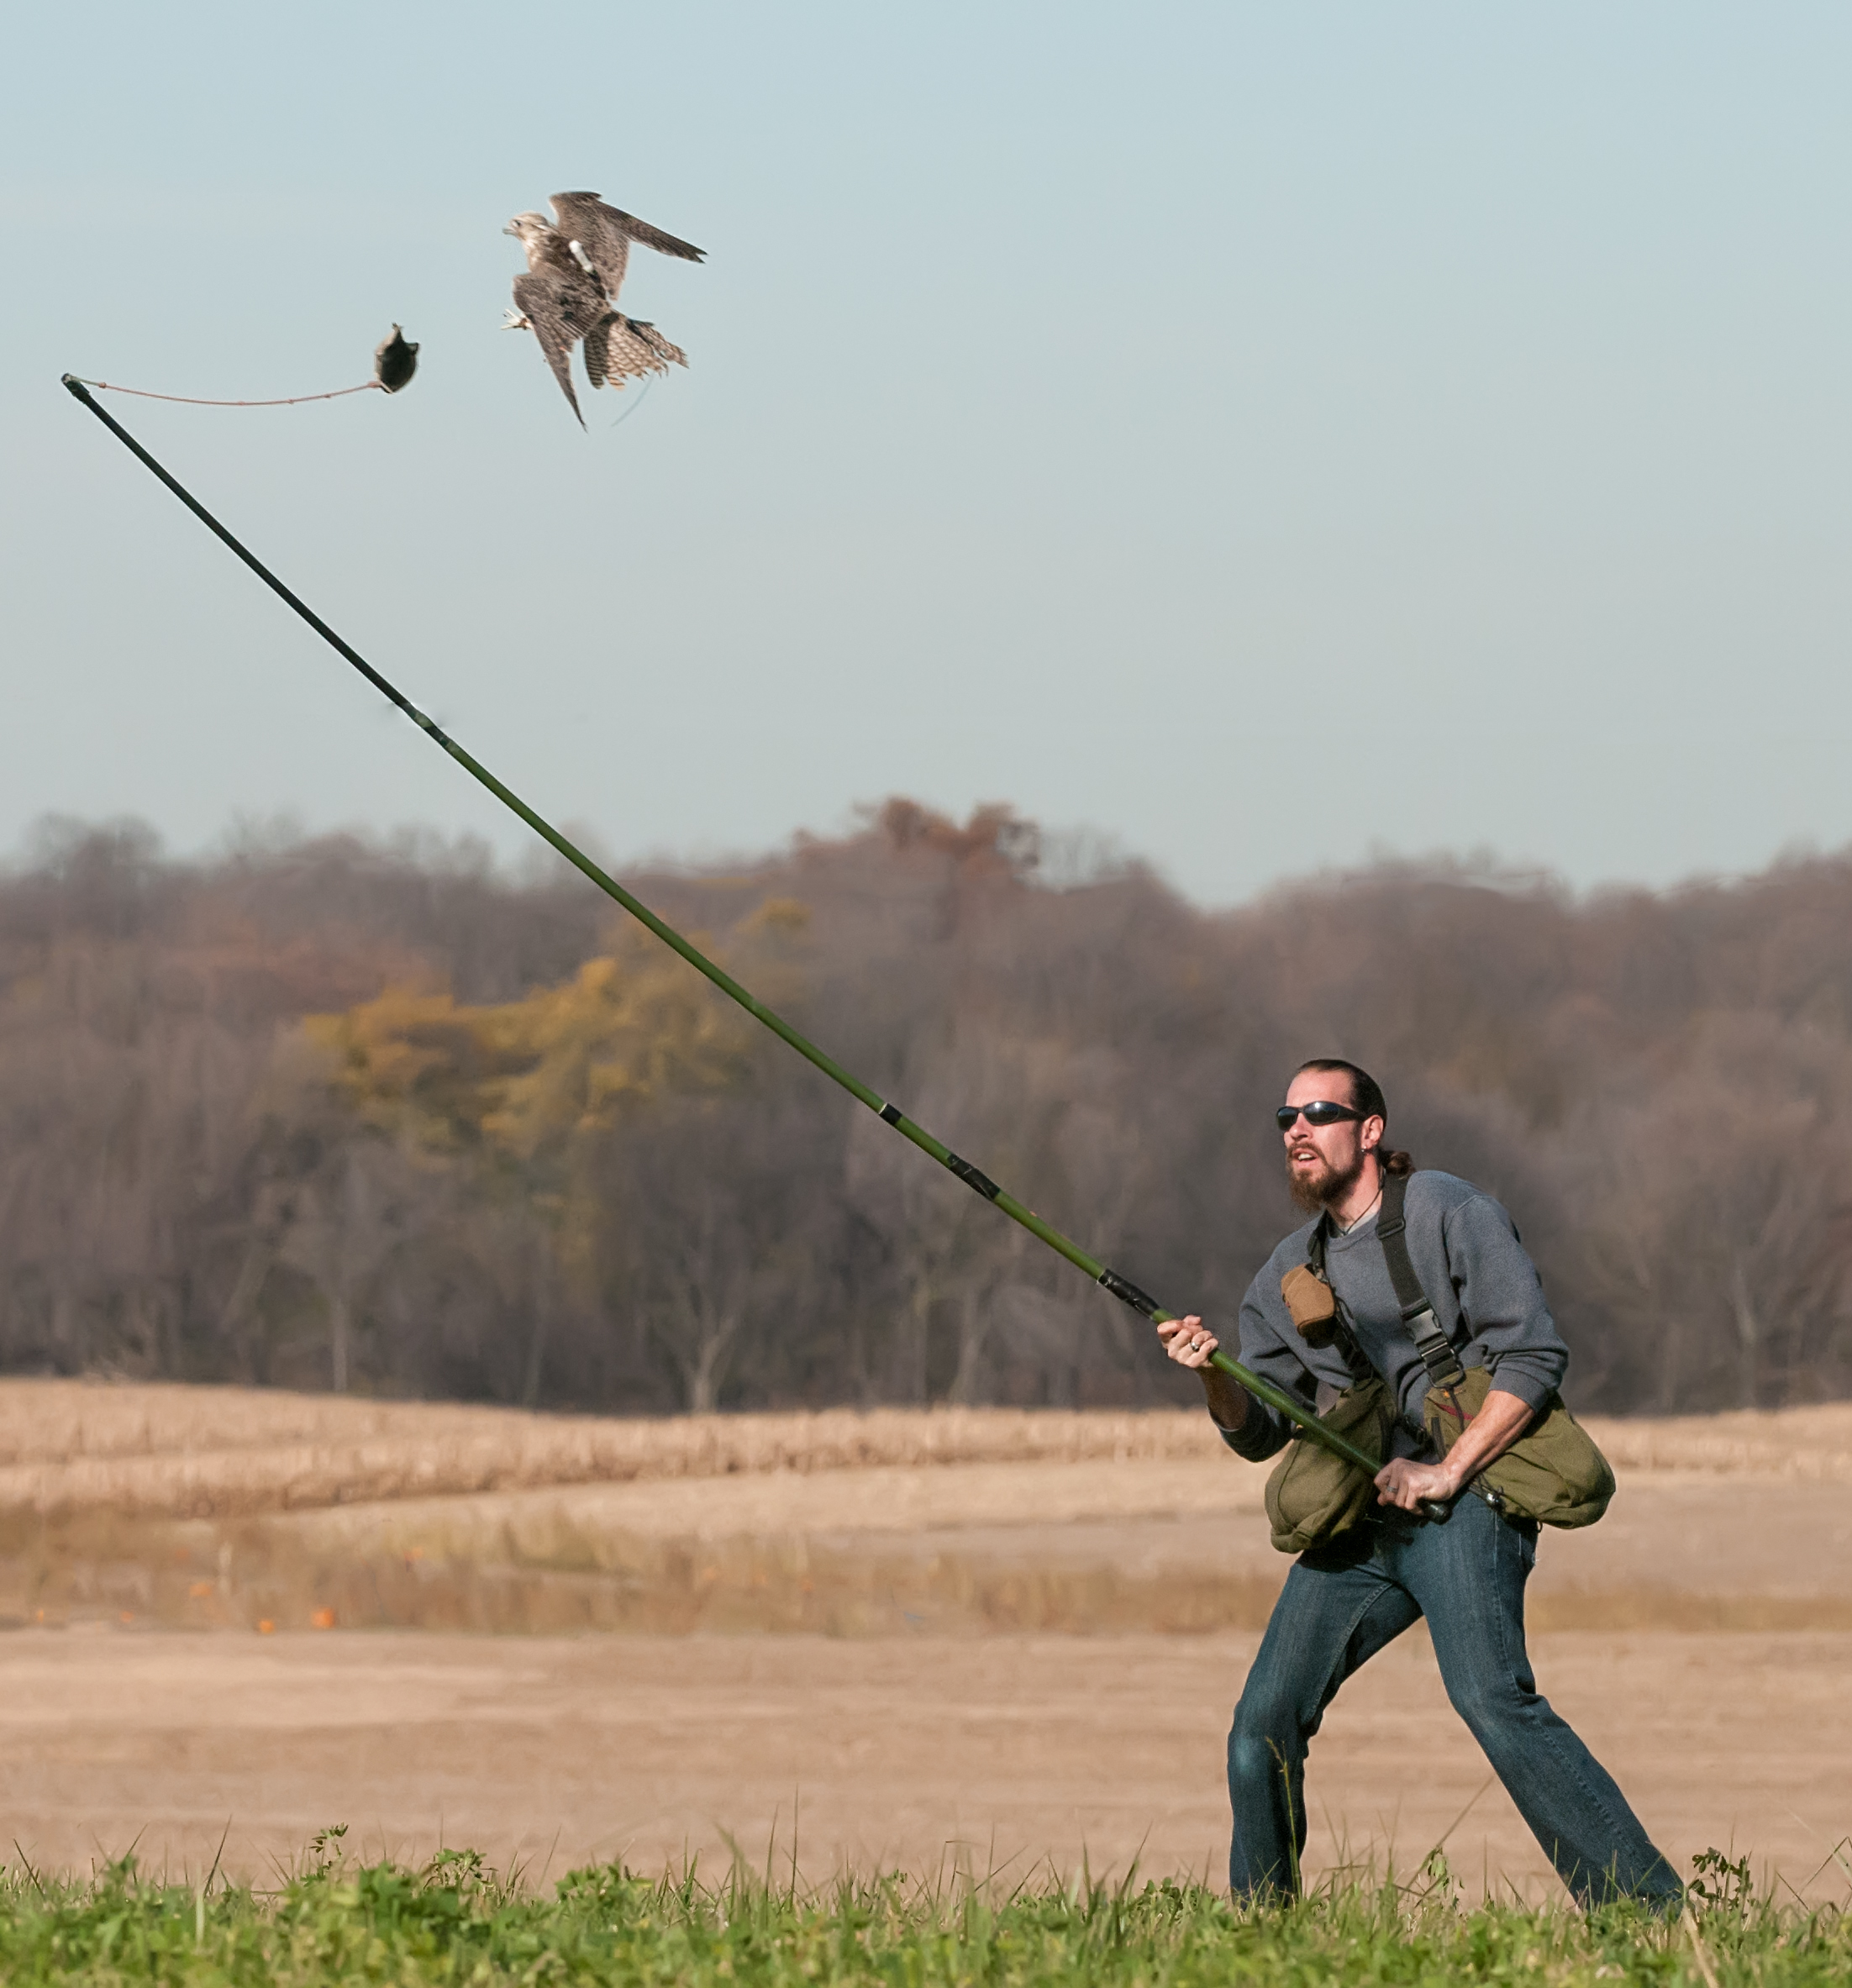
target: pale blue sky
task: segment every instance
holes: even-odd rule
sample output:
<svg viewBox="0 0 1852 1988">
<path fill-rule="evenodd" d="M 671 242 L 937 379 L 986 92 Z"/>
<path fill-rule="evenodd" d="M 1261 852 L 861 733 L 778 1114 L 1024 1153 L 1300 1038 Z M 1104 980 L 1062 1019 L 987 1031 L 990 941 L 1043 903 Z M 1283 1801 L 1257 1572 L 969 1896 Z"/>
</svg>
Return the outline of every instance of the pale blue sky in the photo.
<svg viewBox="0 0 1852 1988">
<path fill-rule="evenodd" d="M 0 326 L 6 718 L 0 849 L 45 812 L 144 815 L 184 850 L 246 816 L 478 832 L 513 853 L 523 833 L 283 612 L 56 385 L 63 369 L 174 392 L 256 397 L 348 383 L 394 318 L 424 349 L 408 393 L 244 414 L 113 400 L 111 408 L 334 624 L 534 802 L 623 858 L 759 849 L 897 791 L 956 812 L 985 798 L 1105 832 L 1209 903 L 1381 847 L 1548 864 L 1579 884 L 1757 868 L 1789 844 L 1852 839 L 1849 417 L 1852 11 L 1828 4 L 728 6 L 204 6 L 9 9 L 0 76 L 0 215 L 12 298 Z M 497 232 L 508 214 L 581 185 L 708 249 L 702 268 L 638 254 L 624 299 L 692 356 L 613 432 L 635 395 L 588 395 L 581 436 L 529 340 L 498 329 L 519 250 Z"/>
</svg>

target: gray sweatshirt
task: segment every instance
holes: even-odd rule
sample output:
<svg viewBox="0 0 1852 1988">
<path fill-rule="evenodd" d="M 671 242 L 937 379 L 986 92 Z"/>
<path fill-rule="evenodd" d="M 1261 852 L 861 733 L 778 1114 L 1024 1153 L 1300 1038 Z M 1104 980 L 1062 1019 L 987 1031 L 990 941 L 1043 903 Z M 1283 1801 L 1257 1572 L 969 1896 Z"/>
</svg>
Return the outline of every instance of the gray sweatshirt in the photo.
<svg viewBox="0 0 1852 1988">
<path fill-rule="evenodd" d="M 1539 1276 L 1505 1208 L 1468 1182 L 1443 1172 L 1421 1170 L 1409 1177 L 1406 1196 L 1407 1241 L 1424 1294 L 1464 1366 L 1489 1368 L 1496 1387 L 1539 1409 L 1561 1385 L 1569 1354 L 1547 1307 Z M 1389 1386 L 1404 1417 L 1418 1428 L 1429 1379 L 1400 1312 L 1373 1216 L 1327 1244 L 1326 1271 L 1362 1350 Z M 1280 1291 L 1281 1276 L 1305 1261 L 1313 1223 L 1307 1223 L 1283 1240 L 1248 1289 L 1239 1310 L 1239 1360 L 1250 1369 L 1313 1406 L 1321 1381 L 1342 1391 L 1352 1378 L 1336 1348 L 1313 1349 L 1298 1334 Z M 1266 1459 L 1283 1446 L 1292 1428 L 1286 1417 L 1250 1396 L 1246 1419 L 1239 1433 L 1223 1432 L 1230 1447 L 1252 1461 Z M 1413 1432 L 1402 1431 L 1392 1445 L 1392 1454 L 1419 1454 Z"/>
</svg>

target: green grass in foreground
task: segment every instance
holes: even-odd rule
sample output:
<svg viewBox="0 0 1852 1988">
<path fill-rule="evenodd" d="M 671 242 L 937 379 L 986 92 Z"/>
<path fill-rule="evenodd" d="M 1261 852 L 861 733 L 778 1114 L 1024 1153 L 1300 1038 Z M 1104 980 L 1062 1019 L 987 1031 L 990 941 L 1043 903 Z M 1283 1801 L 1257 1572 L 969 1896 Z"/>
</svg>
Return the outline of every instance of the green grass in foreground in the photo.
<svg viewBox="0 0 1852 1988">
<path fill-rule="evenodd" d="M 1852 1981 L 1852 1918 L 1837 1908 L 1781 1908 L 1749 1888 L 1746 1865 L 1725 1866 L 1685 1922 L 1663 1926 L 1627 1907 L 1582 1917 L 1565 1909 L 1463 1908 L 1443 1863 L 1432 1861 L 1416 1885 L 1333 1886 L 1300 1906 L 1239 1912 L 1215 1892 L 1179 1883 L 912 1885 L 902 1880 L 844 1880 L 813 1894 L 736 1872 L 712 1887 L 693 1876 L 649 1880 L 613 1866 L 571 1873 L 545 1898 L 498 1880 L 471 1853 L 447 1853 L 421 1870 L 329 1861 L 323 1838 L 312 1864 L 270 1891 L 144 1880 L 127 1858 L 86 1885 L 54 1882 L 22 1869 L 0 1872 L 0 1978 L 9 1983 L 601 1983 L 770 1985 L 1123 1983 L 1163 1988 L 1239 1980 L 1301 1988 L 1330 1983 L 1645 1982 L 1702 1988 Z"/>
</svg>

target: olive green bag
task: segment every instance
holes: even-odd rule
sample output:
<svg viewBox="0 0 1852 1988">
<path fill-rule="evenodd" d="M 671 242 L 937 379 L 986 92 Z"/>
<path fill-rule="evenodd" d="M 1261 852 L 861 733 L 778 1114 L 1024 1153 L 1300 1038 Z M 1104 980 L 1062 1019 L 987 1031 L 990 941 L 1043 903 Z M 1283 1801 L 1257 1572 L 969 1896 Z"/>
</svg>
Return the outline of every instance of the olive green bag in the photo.
<svg viewBox="0 0 1852 1988">
<path fill-rule="evenodd" d="M 1603 1515 L 1616 1488 L 1612 1470 L 1593 1442 L 1555 1394 L 1535 1426 L 1476 1478 L 1471 1490 L 1511 1516 L 1567 1529 L 1592 1524 Z M 1423 1419 L 1434 1449 L 1444 1456 L 1482 1406 L 1493 1381 L 1488 1369 L 1464 1370 L 1426 1300 L 1407 1249 L 1403 1215 L 1406 1178 L 1386 1178 L 1377 1233 L 1407 1327 L 1430 1375 Z M 1323 1275 L 1325 1231 L 1323 1220 L 1313 1230 L 1307 1264 L 1286 1272 L 1281 1290 L 1296 1328 L 1310 1346 L 1338 1346 L 1353 1380 L 1323 1420 L 1376 1456 L 1386 1456 L 1397 1413 L 1386 1384 L 1375 1372 L 1341 1315 L 1335 1295 Z M 1276 1549 L 1294 1554 L 1332 1543 L 1364 1521 L 1376 1504 L 1372 1476 L 1308 1439 L 1295 1439 L 1270 1477 L 1265 1500 Z"/>
<path fill-rule="evenodd" d="M 1295 1430 L 1285 1454 L 1269 1477 L 1264 1494 L 1273 1547 L 1285 1553 L 1297 1554 L 1337 1540 L 1365 1520 L 1375 1499 L 1373 1476 Z M 1380 1459 L 1386 1454 L 1393 1412 L 1385 1382 L 1375 1377 L 1344 1391 L 1321 1420 Z"/>
<path fill-rule="evenodd" d="M 1605 1457 L 1557 1396 L 1551 1395 L 1539 1422 L 1481 1473 L 1475 1483 L 1498 1508 L 1513 1515 L 1566 1530 L 1593 1524 L 1603 1516 L 1616 1489 L 1614 1475 Z M 1453 1390 L 1430 1389 L 1423 1415 L 1431 1439 L 1444 1455 L 1483 1405 L 1493 1379 L 1487 1369 L 1473 1368 Z"/>
</svg>

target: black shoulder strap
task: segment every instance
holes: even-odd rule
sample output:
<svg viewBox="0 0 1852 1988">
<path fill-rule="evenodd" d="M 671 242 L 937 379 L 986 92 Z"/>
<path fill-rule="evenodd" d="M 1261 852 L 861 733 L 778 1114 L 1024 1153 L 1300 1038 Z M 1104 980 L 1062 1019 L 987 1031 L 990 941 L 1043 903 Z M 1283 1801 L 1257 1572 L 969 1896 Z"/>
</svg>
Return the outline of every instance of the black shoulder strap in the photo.
<svg viewBox="0 0 1852 1988">
<path fill-rule="evenodd" d="M 1322 1212 L 1314 1224 L 1307 1243 L 1307 1265 L 1321 1281 L 1326 1281 L 1327 1229 L 1328 1216 Z"/>
<path fill-rule="evenodd" d="M 1458 1386 L 1465 1375 L 1453 1347 L 1439 1325 L 1415 1270 L 1407 1242 L 1404 1209 L 1407 1176 L 1385 1175 L 1376 1231 L 1400 1309 L 1402 1323 L 1412 1337 L 1433 1383 L 1445 1387 Z"/>
</svg>

